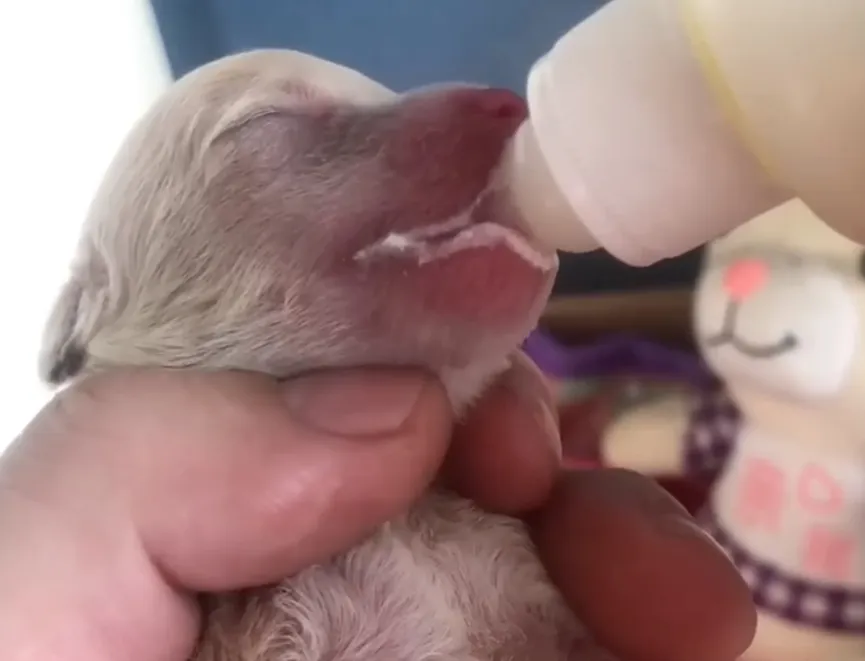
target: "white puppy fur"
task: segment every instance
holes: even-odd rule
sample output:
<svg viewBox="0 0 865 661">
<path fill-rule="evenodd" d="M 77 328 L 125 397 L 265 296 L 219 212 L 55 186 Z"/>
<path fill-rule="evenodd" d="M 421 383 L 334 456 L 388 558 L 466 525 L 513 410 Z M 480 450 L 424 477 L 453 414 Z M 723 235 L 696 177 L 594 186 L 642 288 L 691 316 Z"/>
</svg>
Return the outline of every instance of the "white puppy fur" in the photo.
<svg viewBox="0 0 865 661">
<path fill-rule="evenodd" d="M 503 92 L 462 86 L 398 95 L 354 71 L 293 51 L 256 51 L 219 60 L 183 77 L 134 128 L 109 170 L 86 223 L 72 271 L 48 323 L 40 369 L 46 381 L 59 385 L 93 372 L 130 366 L 251 370 L 285 378 L 316 368 L 375 364 L 418 365 L 440 374 L 458 413 L 496 376 L 539 317 L 555 276 L 555 255 L 533 245 L 495 178 L 498 159 L 520 119 L 514 99 Z M 436 490 L 352 550 L 272 586 L 203 598 L 207 622 L 195 661 L 515 661 L 602 658 L 547 578 L 522 522 L 482 512 L 467 500 Z M 423 259 L 410 250 L 369 250 L 393 244 L 394 235 L 410 235 L 423 243 Z"/>
</svg>

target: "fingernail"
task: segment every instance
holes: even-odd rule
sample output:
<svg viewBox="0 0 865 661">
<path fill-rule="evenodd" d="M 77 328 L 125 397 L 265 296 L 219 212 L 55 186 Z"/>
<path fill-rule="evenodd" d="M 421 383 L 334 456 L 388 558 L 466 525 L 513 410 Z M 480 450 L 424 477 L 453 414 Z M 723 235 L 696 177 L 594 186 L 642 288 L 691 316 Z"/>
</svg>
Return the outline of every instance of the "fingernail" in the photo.
<svg viewBox="0 0 865 661">
<path fill-rule="evenodd" d="M 379 435 L 393 433 L 402 428 L 415 411 L 421 395 L 428 383 L 427 379 L 413 372 L 387 371 L 359 371 L 323 373 L 308 376 L 286 383 L 284 393 L 286 403 L 298 421 L 312 428 L 331 434 L 358 437 Z"/>
<path fill-rule="evenodd" d="M 544 431 L 544 435 L 560 461 L 563 457 L 563 450 L 561 436 L 561 431 L 558 417 L 553 411 L 544 401 L 538 402 L 539 415 L 539 423 Z"/>
<path fill-rule="evenodd" d="M 499 386 L 510 391 L 517 400 L 528 403 L 533 411 L 534 417 L 539 429 L 559 460 L 562 460 L 563 453 L 560 422 L 556 407 L 541 373 L 533 364 L 529 364 L 528 371 L 533 377 L 528 379 L 526 369 L 521 370 L 511 369 L 502 376 Z M 514 360 L 525 358 L 517 356 Z"/>
<path fill-rule="evenodd" d="M 563 467 L 565 470 L 576 471 L 584 471 L 597 470 L 603 468 L 602 464 L 597 461 L 592 461 L 587 459 L 573 458 L 568 458 L 563 463 Z"/>
<path fill-rule="evenodd" d="M 669 516 L 659 518 L 656 522 L 656 527 L 664 536 L 700 540 L 708 543 L 722 554 L 726 555 L 726 552 L 713 536 L 689 516 L 679 515 L 674 514 Z"/>
</svg>

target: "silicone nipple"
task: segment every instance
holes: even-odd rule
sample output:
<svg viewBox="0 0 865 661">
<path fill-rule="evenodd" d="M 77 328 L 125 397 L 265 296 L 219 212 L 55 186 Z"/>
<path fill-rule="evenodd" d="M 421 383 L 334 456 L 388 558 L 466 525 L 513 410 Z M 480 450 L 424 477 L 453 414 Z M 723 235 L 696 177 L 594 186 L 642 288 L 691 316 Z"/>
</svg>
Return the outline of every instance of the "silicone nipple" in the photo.
<svg viewBox="0 0 865 661">
<path fill-rule="evenodd" d="M 529 230 L 537 239 L 551 247 L 568 252 L 578 253 L 593 250 L 599 246 L 598 242 L 585 227 L 553 178 L 546 160 L 540 150 L 530 122 L 526 121 L 517 131 L 505 156 L 503 175 L 510 190 L 515 203 L 522 212 Z"/>
</svg>

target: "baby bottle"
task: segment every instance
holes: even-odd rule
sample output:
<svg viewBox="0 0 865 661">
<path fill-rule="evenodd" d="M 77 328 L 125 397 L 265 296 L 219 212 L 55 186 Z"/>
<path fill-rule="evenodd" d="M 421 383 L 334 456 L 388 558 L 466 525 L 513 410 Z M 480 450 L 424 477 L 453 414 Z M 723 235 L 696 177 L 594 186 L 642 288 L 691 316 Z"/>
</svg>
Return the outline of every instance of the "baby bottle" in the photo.
<svg viewBox="0 0 865 661">
<path fill-rule="evenodd" d="M 562 37 L 531 69 L 527 92 L 530 116 L 515 136 L 508 155 L 506 174 L 513 194 L 538 238 L 563 251 L 578 252 L 601 247 L 628 264 L 644 265 L 685 252 L 796 196 L 840 232 L 865 242 L 865 0 L 613 0 Z"/>
</svg>

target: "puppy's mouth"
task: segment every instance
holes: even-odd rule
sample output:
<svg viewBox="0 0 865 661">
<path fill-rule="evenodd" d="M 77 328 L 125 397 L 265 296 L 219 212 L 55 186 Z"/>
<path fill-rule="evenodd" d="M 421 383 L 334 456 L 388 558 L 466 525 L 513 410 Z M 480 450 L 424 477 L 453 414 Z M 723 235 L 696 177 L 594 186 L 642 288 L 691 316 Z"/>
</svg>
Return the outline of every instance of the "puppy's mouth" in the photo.
<svg viewBox="0 0 865 661">
<path fill-rule="evenodd" d="M 379 240 L 359 250 L 354 257 L 356 261 L 363 262 L 373 261 L 383 258 L 394 258 L 413 261 L 419 266 L 448 258 L 466 251 L 505 247 L 521 258 L 527 264 L 543 272 L 554 270 L 558 265 L 557 253 L 532 240 L 513 218 L 513 214 L 497 212 L 491 208 L 498 202 L 493 194 L 485 194 L 470 208 L 464 212 L 443 222 L 429 224 L 402 232 L 391 232 Z"/>
<path fill-rule="evenodd" d="M 799 344 L 798 338 L 790 332 L 786 333 L 777 341 L 773 343 L 763 344 L 752 343 L 738 336 L 735 331 L 736 319 L 739 310 L 739 306 L 731 302 L 726 309 L 722 331 L 704 339 L 705 345 L 710 348 L 718 348 L 724 346 L 730 346 L 746 356 L 757 359 L 771 359 L 787 353 L 797 348 Z"/>
</svg>

